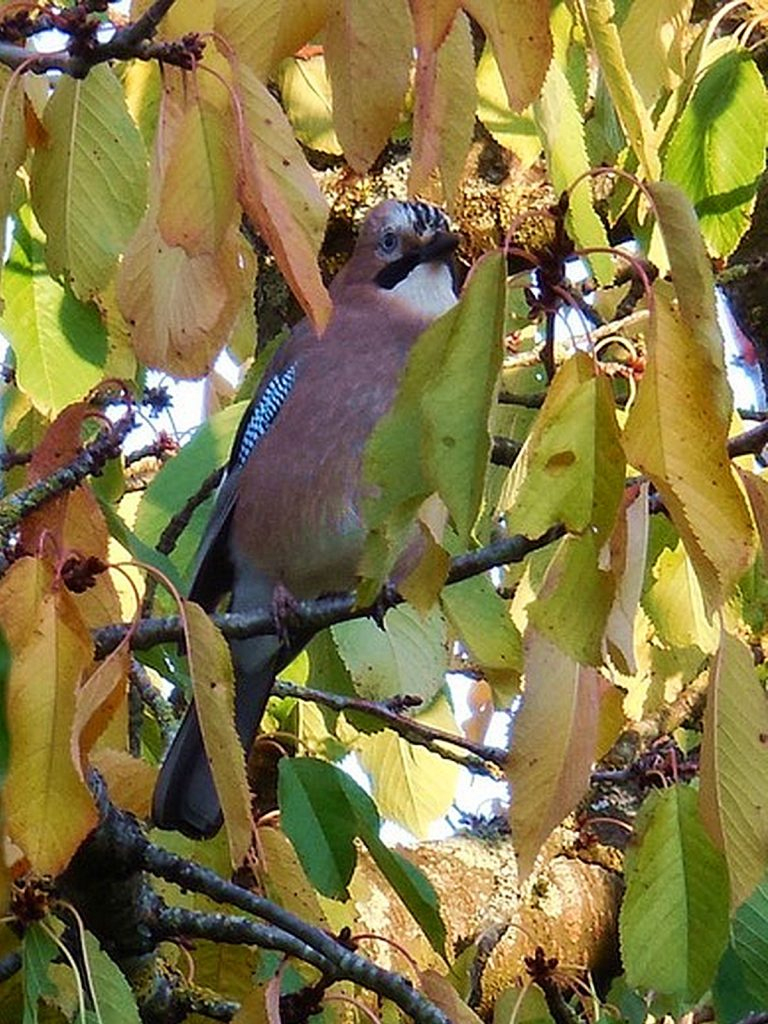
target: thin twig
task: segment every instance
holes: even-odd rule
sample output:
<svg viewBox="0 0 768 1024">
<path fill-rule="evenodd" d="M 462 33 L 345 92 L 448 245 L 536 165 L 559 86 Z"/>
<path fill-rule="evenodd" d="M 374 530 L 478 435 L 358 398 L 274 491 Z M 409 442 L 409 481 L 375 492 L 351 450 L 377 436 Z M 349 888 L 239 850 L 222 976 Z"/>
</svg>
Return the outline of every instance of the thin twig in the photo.
<svg viewBox="0 0 768 1024">
<path fill-rule="evenodd" d="M 276 682 L 272 691 L 278 696 L 310 701 L 327 707 L 338 712 L 355 711 L 365 713 L 382 721 L 412 744 L 423 746 L 433 752 L 456 762 L 472 771 L 498 778 L 498 772 L 491 769 L 489 764 L 503 770 L 507 761 L 507 752 L 499 748 L 477 744 L 463 737 L 431 727 L 393 709 L 385 703 L 331 693 L 283 682 Z M 468 758 L 454 754 L 442 747 L 445 742 L 468 752 Z"/>
<path fill-rule="evenodd" d="M 9 495 L 0 501 L 0 547 L 4 547 L 10 538 L 11 533 L 23 519 L 51 499 L 78 486 L 87 477 L 100 473 L 109 460 L 120 457 L 122 442 L 135 424 L 133 414 L 130 410 L 110 428 L 100 433 L 95 440 L 83 446 L 82 451 L 68 464 L 57 469 L 43 479 Z"/>
</svg>

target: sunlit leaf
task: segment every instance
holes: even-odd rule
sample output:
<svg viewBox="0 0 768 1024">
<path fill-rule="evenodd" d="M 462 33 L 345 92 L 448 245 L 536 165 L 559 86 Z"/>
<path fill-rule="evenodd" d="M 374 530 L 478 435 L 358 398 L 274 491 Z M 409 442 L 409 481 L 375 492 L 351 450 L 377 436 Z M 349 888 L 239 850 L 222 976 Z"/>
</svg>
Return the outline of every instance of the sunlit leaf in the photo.
<svg viewBox="0 0 768 1024">
<path fill-rule="evenodd" d="M 755 544 L 754 531 L 746 503 L 730 466 L 726 448 L 728 423 L 720 396 L 724 383 L 721 353 L 716 362 L 700 325 L 692 330 L 697 314 L 692 308 L 684 321 L 673 309 L 664 289 L 656 287 L 647 338 L 647 366 L 627 421 L 623 440 L 629 461 L 648 475 L 659 491 L 696 570 L 708 610 L 720 605 L 752 562 Z"/>
<path fill-rule="evenodd" d="M 488 131 L 499 144 L 514 153 L 525 167 L 531 166 L 538 158 L 543 147 L 529 108 L 518 114 L 511 111 L 501 75 L 490 47 L 486 46 L 477 65 L 478 116 Z"/>
<path fill-rule="evenodd" d="M 236 153 L 233 144 L 233 125 L 228 106 L 223 110 L 198 89 L 194 93 L 194 99 L 186 104 L 177 130 L 165 155 L 165 167 L 159 201 L 157 224 L 164 241 L 169 245 L 181 246 L 187 254 L 214 253 L 222 246 L 230 229 L 236 208 L 235 181 Z"/>
<path fill-rule="evenodd" d="M 36 149 L 31 172 L 31 188 L 35 213 L 47 235 L 46 256 L 52 274 L 67 281 L 78 298 L 89 299 L 104 287 L 143 213 L 146 202 L 147 161 L 142 139 L 126 108 L 123 89 L 107 64 L 96 65 L 83 79 L 61 74 L 45 110 L 44 125 L 48 134 L 48 145 Z"/>
<path fill-rule="evenodd" d="M 336 132 L 349 165 L 358 172 L 365 171 L 384 148 L 402 107 L 408 82 L 413 42 L 413 29 L 407 0 L 390 0 L 386 5 L 377 0 L 336 0 L 330 6 L 325 32 L 325 57 L 333 93 Z"/>
<path fill-rule="evenodd" d="M 547 571 L 536 600 L 527 606 L 528 620 L 543 634 L 578 662 L 598 666 L 603 660 L 604 639 L 608 616 L 614 600 L 615 580 L 611 571 L 602 567 L 600 542 L 594 534 L 587 532 L 580 536 L 568 536 L 561 541 Z"/>
<path fill-rule="evenodd" d="M 503 0 L 467 0 L 462 5 L 481 26 L 491 43 L 505 86 L 510 107 L 514 112 L 520 112 L 535 99 L 541 87 L 552 57 L 552 40 L 549 21 L 550 7 L 548 0 L 518 0 L 513 4 Z"/>
<path fill-rule="evenodd" d="M 463 172 L 473 133 L 476 104 L 475 69 L 472 41 L 469 23 L 463 12 L 459 12 L 448 35 L 437 50 L 429 49 L 428 44 L 417 36 L 418 52 L 416 66 L 412 164 L 409 183 L 411 192 L 428 190 L 431 172 L 439 169 L 443 193 L 447 203 L 451 204 Z"/>
<path fill-rule="evenodd" d="M 70 739 L 75 710 L 76 689 L 91 658 L 91 637 L 79 614 L 73 596 L 63 587 L 53 588 L 53 569 L 36 559 L 26 558 L 14 563 L 0 587 L 0 615 L 14 653 L 8 689 L 8 721 L 11 737 L 11 757 L 4 795 L 9 832 L 39 873 L 57 874 L 64 868 L 83 839 L 98 822 L 91 795 L 72 761 Z"/>
<path fill-rule="evenodd" d="M 644 606 L 653 622 L 659 637 L 673 647 L 685 647 L 694 645 L 704 652 L 714 653 L 719 641 L 718 629 L 709 619 L 703 601 L 701 588 L 684 545 L 680 543 L 674 549 L 666 548 L 662 551 L 652 569 L 652 582 L 644 599 Z"/>
<path fill-rule="evenodd" d="M 16 176 L 16 172 L 25 157 L 27 145 L 24 116 L 24 94 L 23 79 L 17 75 L 12 77 L 11 70 L 0 66 L 0 138 L 2 142 L 0 149 L 0 223 L 4 223 L 11 210 L 11 195 Z M 0 298 L 0 311 L 2 311 L 2 302 Z"/>
<path fill-rule="evenodd" d="M 577 353 L 560 367 L 547 393 L 547 397 L 521 453 L 516 460 L 500 499 L 500 508 L 508 517 L 510 530 L 536 538 L 556 523 L 562 523 L 568 530 L 578 533 L 591 529 L 599 541 L 607 539 L 613 527 L 623 491 L 624 465 L 611 388 L 607 378 L 597 374 L 592 360 L 585 353 Z"/>
<path fill-rule="evenodd" d="M 627 888 L 620 917 L 622 956 L 630 986 L 654 991 L 692 1004 L 710 987 L 728 936 L 728 883 L 724 858 L 713 846 L 698 816 L 696 790 L 679 784 L 665 790 L 651 793 L 643 804 L 636 822 L 636 838 L 627 850 L 626 867 Z"/>
<path fill-rule="evenodd" d="M 298 140 L 311 149 L 339 156 L 343 152 L 333 127 L 333 115 L 331 89 L 326 70 L 324 57 L 319 54 L 308 58 L 288 58 L 282 64 L 280 70 L 280 87 L 282 99 L 288 117 Z"/>
<path fill-rule="evenodd" d="M 684 71 L 684 64 L 686 32 L 694 0 L 644 0 L 644 2 L 630 4 L 627 15 L 621 26 L 620 35 L 622 49 L 630 75 L 647 108 L 651 110 L 662 89 L 671 90 L 679 83 Z"/>
<path fill-rule="evenodd" d="M 107 337 L 96 306 L 82 302 L 48 275 L 43 260 L 43 246 L 39 236 L 39 229 L 27 209 L 16 226 L 13 245 L 3 276 L 6 302 L 0 325 L 16 356 L 18 385 L 42 414 L 49 415 L 57 413 L 70 403 L 83 397 L 100 380 L 107 357 Z"/>
<path fill-rule="evenodd" d="M 612 660 L 624 675 L 634 675 L 638 670 L 635 648 L 635 622 L 645 577 L 649 521 L 648 486 L 645 482 L 634 491 L 626 490 L 622 509 L 609 548 L 612 568 L 616 582 L 616 587 L 605 630 L 607 650 Z"/>
<path fill-rule="evenodd" d="M 233 866 L 240 864 L 249 848 L 252 827 L 250 795 L 246 776 L 244 753 L 234 724 L 234 678 L 228 644 L 202 609 L 192 602 L 184 601 L 185 631 L 190 672 L 204 744 L 223 812 Z"/>
<path fill-rule="evenodd" d="M 557 194 L 569 189 L 590 169 L 584 134 L 583 118 L 577 107 L 570 83 L 558 63 L 552 62 L 538 98 L 532 107 L 533 116 L 546 152 L 550 178 Z M 590 181 L 582 181 L 571 191 L 568 214 L 569 227 L 577 244 L 581 247 L 605 248 L 608 243 L 604 227 L 593 206 Z M 613 276 L 612 267 L 605 255 L 597 254 L 590 258 L 601 281 L 608 282 Z"/>
<path fill-rule="evenodd" d="M 157 223 L 157 196 L 154 196 L 145 217 L 129 244 L 118 275 L 118 299 L 122 313 L 131 326 L 131 336 L 137 356 L 147 365 L 165 370 L 183 378 L 201 377 L 210 370 L 216 357 L 226 342 L 246 287 L 238 224 L 232 221 L 221 247 L 214 253 L 200 253 L 190 257 L 181 246 L 170 246 L 163 239 Z"/>
<path fill-rule="evenodd" d="M 528 876 L 542 845 L 553 829 L 572 811 L 587 789 L 592 765 L 606 751 L 600 748 L 600 721 L 602 709 L 613 688 L 595 669 L 579 665 L 535 630 L 529 629 L 525 638 L 525 687 L 521 709 L 516 716 L 506 773 L 512 789 L 510 821 L 521 876 Z"/>
<path fill-rule="evenodd" d="M 239 60 L 264 81 L 275 70 L 280 60 L 293 54 L 299 47 L 313 39 L 321 29 L 327 14 L 328 0 L 262 0 L 255 6 L 251 0 L 216 0 L 215 30 L 237 53 Z"/>
<path fill-rule="evenodd" d="M 401 825 L 418 838 L 426 838 L 430 826 L 448 812 L 455 798 L 460 769 L 457 764 L 406 740 L 391 730 L 383 730 L 369 735 L 361 735 L 355 745 L 362 765 L 371 780 L 372 794 L 380 813 Z M 419 724 L 453 733 L 458 732 L 456 724 L 444 699 L 416 717 Z"/>
<path fill-rule="evenodd" d="M 234 85 L 243 113 L 238 191 L 241 204 L 269 245 L 286 280 L 318 331 L 322 331 L 330 317 L 331 302 L 320 276 L 316 258 L 322 239 L 328 211 L 326 203 L 279 104 L 254 74 L 244 67 L 236 66 L 234 70 Z"/>
<path fill-rule="evenodd" d="M 388 611 L 385 631 L 369 620 L 358 619 L 332 626 L 332 633 L 336 647 L 353 680 L 356 692 L 367 699 L 384 700 L 402 693 L 411 693 L 421 697 L 428 704 L 443 687 L 447 658 L 444 620 L 436 608 L 424 617 L 406 605 Z"/>
<path fill-rule="evenodd" d="M 628 140 L 641 166 L 643 176 L 655 181 L 660 177 L 661 167 L 650 116 L 638 93 L 628 70 L 615 18 L 616 14 L 613 0 L 579 0 L 579 6 L 599 61 L 601 71 Z"/>
<path fill-rule="evenodd" d="M 488 577 L 478 576 L 447 587 L 441 595 L 441 606 L 449 622 L 468 651 L 473 665 L 479 669 L 492 685 L 495 681 L 504 686 L 517 682 L 522 668 L 522 643 L 520 635 L 510 616 L 507 602 L 502 599 Z"/>
<path fill-rule="evenodd" d="M 732 906 L 737 906 L 748 898 L 768 870 L 768 810 L 765 799 L 765 783 L 768 776 L 768 699 L 755 669 L 751 650 L 735 637 L 723 630 L 717 655 L 710 670 L 701 758 L 700 806 L 702 818 L 712 838 L 725 855 L 730 884 Z"/>
<path fill-rule="evenodd" d="M 664 160 L 664 176 L 681 186 L 695 206 L 702 233 L 713 255 L 724 257 L 731 253 L 748 227 L 765 161 L 768 114 L 765 85 L 756 64 L 742 51 L 727 52 L 706 69 L 692 97 L 675 125 Z"/>
</svg>

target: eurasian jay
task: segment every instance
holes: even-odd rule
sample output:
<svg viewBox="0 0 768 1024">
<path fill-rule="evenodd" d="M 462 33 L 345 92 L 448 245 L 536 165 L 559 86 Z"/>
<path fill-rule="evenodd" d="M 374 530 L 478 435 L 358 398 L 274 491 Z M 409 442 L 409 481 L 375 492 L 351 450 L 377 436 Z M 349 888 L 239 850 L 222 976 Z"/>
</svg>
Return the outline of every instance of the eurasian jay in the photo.
<svg viewBox="0 0 768 1024">
<path fill-rule="evenodd" d="M 365 535 L 361 512 L 361 472 L 364 446 L 375 425 L 393 404 L 401 372 L 413 344 L 427 326 L 456 302 L 452 257 L 458 241 L 442 211 L 426 203 L 387 200 L 367 214 L 352 256 L 329 286 L 334 308 L 327 330 L 318 338 L 308 320 L 301 321 L 276 353 L 238 428 L 227 468 L 199 553 L 189 597 L 211 611 L 230 590 L 230 611 L 240 612 L 271 606 L 277 587 L 301 600 L 354 589 Z M 203 745 L 195 707 L 191 704 L 164 760 L 155 789 L 152 816 L 158 827 L 178 830 L 194 838 L 211 836 L 222 826 L 221 810 Z M 287 651 L 276 636 L 260 636 L 230 642 L 236 676 L 235 721 L 246 753 L 254 740 L 276 674 L 297 652 L 297 642 Z"/>
</svg>

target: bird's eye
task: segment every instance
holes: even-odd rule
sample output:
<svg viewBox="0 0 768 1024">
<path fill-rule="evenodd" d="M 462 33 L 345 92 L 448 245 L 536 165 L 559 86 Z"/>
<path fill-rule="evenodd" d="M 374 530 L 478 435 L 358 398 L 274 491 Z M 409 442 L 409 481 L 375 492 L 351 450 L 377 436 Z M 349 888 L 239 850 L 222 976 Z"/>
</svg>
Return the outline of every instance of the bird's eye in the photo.
<svg viewBox="0 0 768 1024">
<path fill-rule="evenodd" d="M 385 254 L 391 254 L 395 252 L 398 242 L 397 234 L 393 230 L 389 229 L 382 234 L 380 241 L 380 245 L 381 251 Z"/>
</svg>

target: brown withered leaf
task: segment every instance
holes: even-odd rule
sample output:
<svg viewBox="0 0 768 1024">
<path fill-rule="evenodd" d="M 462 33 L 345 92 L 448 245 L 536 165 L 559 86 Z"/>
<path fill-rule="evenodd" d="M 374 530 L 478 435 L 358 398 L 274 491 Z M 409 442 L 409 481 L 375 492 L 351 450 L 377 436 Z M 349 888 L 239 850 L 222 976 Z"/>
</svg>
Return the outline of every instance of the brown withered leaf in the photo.
<svg viewBox="0 0 768 1024">
<path fill-rule="evenodd" d="M 248 68 L 237 64 L 234 69 L 234 86 L 242 108 L 238 194 L 243 208 L 268 244 L 293 292 L 320 334 L 330 318 L 331 300 L 321 278 L 316 258 L 321 244 L 328 212 L 327 205 L 297 143 L 285 114 L 266 88 Z"/>
</svg>

